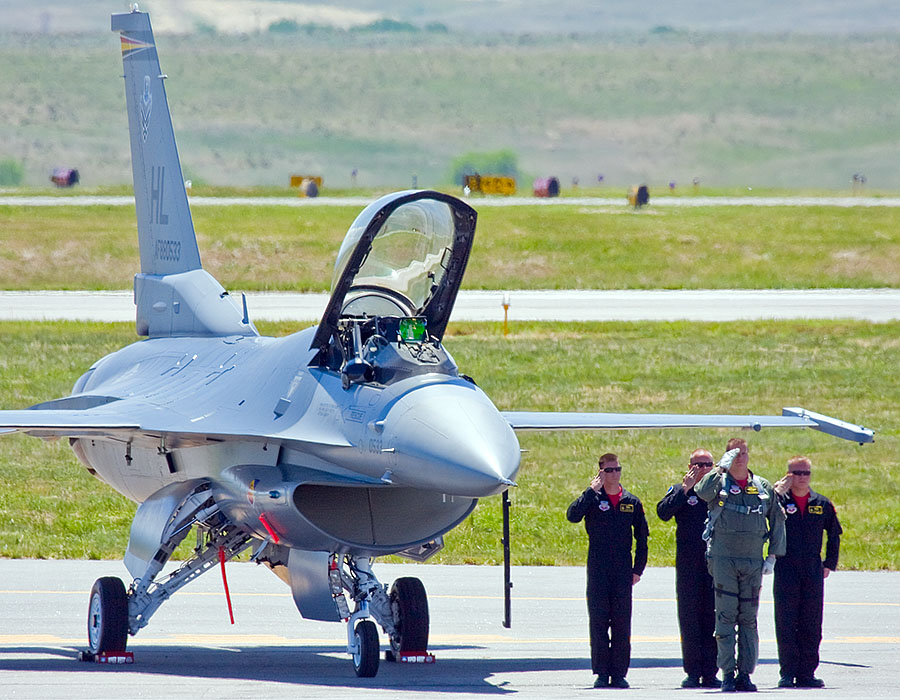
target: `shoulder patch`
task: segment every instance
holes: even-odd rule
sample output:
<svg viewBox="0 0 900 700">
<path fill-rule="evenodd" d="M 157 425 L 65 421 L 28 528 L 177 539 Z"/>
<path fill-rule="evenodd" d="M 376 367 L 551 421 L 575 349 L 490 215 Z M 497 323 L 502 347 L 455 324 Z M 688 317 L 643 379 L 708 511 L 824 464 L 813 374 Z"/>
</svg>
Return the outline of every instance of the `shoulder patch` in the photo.
<svg viewBox="0 0 900 700">
<path fill-rule="evenodd" d="M 671 494 L 675 491 L 676 486 L 672 485 L 667 492 L 667 496 Z"/>
<path fill-rule="evenodd" d="M 823 506 L 819 505 L 809 505 L 808 508 L 808 512 L 812 514 L 816 514 L 820 515 L 823 514 Z"/>
<path fill-rule="evenodd" d="M 619 508 L 620 512 L 634 512 L 634 505 L 629 503 L 620 503 Z M 820 510 L 821 512 L 821 508 L 819 506 Z"/>
</svg>

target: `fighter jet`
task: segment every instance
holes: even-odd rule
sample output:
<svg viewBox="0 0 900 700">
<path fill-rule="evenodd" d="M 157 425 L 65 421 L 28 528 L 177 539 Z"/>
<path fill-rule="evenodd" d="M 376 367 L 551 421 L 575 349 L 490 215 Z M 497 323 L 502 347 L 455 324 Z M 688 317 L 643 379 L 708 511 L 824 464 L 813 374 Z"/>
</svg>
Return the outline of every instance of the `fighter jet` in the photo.
<svg viewBox="0 0 900 700">
<path fill-rule="evenodd" d="M 91 474 L 138 504 L 124 558 L 131 582 L 108 576 L 97 580 L 89 595 L 88 658 L 126 653 L 127 638 L 143 629 L 160 605 L 197 576 L 249 549 L 251 559 L 272 569 L 288 586 L 303 618 L 344 622 L 355 674 L 369 678 L 377 673 L 381 654 L 377 621 L 389 640 L 388 660 L 427 651 L 429 628 L 427 595 L 418 578 L 401 577 L 388 589 L 373 573 L 374 558 L 392 553 L 423 561 L 442 548 L 442 536 L 464 520 L 481 500 L 513 487 L 521 457 L 515 430 L 549 430 L 682 427 L 809 427 L 859 442 L 872 441 L 870 430 L 800 409 L 787 409 L 784 416 L 702 416 L 501 412 L 471 379 L 462 374 L 442 341 L 472 246 L 477 213 L 463 201 L 435 191 L 403 191 L 383 197 L 366 207 L 352 223 L 337 255 L 330 298 L 320 324 L 286 337 L 261 337 L 250 320 L 246 301 L 238 302 L 202 267 L 149 15 L 136 11 L 112 15 L 112 31 L 120 33 L 140 251 L 140 271 L 134 278 L 137 334 L 144 339 L 98 360 L 76 381 L 70 395 L 20 410 L 0 411 L 0 433 L 21 432 L 41 438 L 64 438 Z M 168 565 L 174 550 L 193 529 L 197 543 L 189 559 L 176 568 Z"/>
</svg>

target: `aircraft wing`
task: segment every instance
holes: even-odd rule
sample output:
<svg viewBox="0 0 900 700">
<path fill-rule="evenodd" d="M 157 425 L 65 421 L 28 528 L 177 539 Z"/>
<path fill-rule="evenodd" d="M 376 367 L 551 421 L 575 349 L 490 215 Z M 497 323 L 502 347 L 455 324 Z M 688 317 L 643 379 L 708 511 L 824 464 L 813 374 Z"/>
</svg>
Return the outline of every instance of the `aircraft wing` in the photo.
<svg viewBox="0 0 900 700">
<path fill-rule="evenodd" d="M 237 428 L 234 424 L 211 421 L 204 427 L 197 423 L 193 424 L 182 417 L 173 417 L 170 412 L 142 405 L 135 407 L 123 407 L 115 412 L 107 408 L 95 409 L 46 409 L 0 410 L 0 435 L 18 432 L 42 438 L 83 437 L 110 438 L 127 440 L 142 439 L 156 442 L 164 437 L 169 447 L 186 447 L 218 442 L 246 440 L 255 441 L 277 441 L 283 444 L 305 445 L 311 443 L 335 447 L 345 447 L 350 445 L 341 435 L 312 434 L 300 427 L 290 426 L 284 431 L 256 431 Z"/>
<path fill-rule="evenodd" d="M 801 408 L 783 408 L 781 416 L 735 415 L 598 413 L 570 412 L 522 412 L 506 411 L 501 413 L 515 431 L 605 430 L 612 429 L 711 428 L 737 428 L 759 430 L 763 428 L 812 428 L 840 438 L 862 443 L 874 442 L 874 433 L 869 429 Z"/>
</svg>

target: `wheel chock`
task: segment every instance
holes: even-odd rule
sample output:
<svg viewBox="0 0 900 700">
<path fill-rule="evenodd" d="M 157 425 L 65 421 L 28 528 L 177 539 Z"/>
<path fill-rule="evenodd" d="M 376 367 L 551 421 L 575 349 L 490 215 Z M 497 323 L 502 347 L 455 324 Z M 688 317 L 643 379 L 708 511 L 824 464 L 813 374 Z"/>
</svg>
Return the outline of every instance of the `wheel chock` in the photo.
<svg viewBox="0 0 900 700">
<path fill-rule="evenodd" d="M 78 655 L 79 661 L 86 662 L 90 662 L 115 665 L 126 664 L 134 664 L 134 656 L 133 652 L 124 651 L 116 652 L 105 652 L 98 654 L 94 654 L 89 651 L 80 651 Z"/>
</svg>

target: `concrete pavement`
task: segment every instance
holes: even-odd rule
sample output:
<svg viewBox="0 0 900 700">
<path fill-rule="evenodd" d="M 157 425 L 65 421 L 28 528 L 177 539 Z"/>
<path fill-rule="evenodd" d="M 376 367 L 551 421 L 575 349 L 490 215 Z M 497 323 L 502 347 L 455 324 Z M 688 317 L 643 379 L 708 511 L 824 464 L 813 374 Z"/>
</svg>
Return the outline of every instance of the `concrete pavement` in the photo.
<svg viewBox="0 0 900 700">
<path fill-rule="evenodd" d="M 882 322 L 900 319 L 900 289 L 825 289 L 814 290 L 509 290 L 509 321 L 712 321 L 812 319 L 852 319 Z M 108 322 L 134 322 L 135 312 L 132 291 L 100 292 L 64 291 L 42 291 L 32 292 L 0 291 L 0 320 L 88 320 Z M 252 292 L 247 294 L 249 314 L 252 320 L 318 322 L 329 298 L 326 293 L 272 293 Z M 503 321 L 503 291 L 462 290 L 459 294 L 451 316 L 451 321 Z"/>
<path fill-rule="evenodd" d="M 680 690 L 682 671 L 675 609 L 673 569 L 649 568 L 635 590 L 630 691 L 592 690 L 582 567 L 513 567 L 513 624 L 510 631 L 502 627 L 502 570 L 498 567 L 412 565 L 376 565 L 376 572 L 386 584 L 401 575 L 421 577 L 429 593 L 432 651 L 438 657 L 435 665 L 382 664 L 375 679 L 357 679 L 345 650 L 345 627 L 341 624 L 304 621 L 295 610 L 287 587 L 261 566 L 236 563 L 227 565 L 237 624 L 230 626 L 219 571 L 211 571 L 174 596 L 128 645 L 135 654 L 135 664 L 113 667 L 76 661 L 77 648 L 85 645 L 88 592 L 96 577 L 126 574 L 121 562 L 0 560 L 0 695 L 5 698 L 251 698 L 473 698 L 509 695 L 524 698 L 566 698 L 625 692 L 636 698 L 668 698 L 675 689 L 679 698 L 709 697 L 713 690 Z M 894 698 L 900 685 L 900 573 L 837 571 L 826 583 L 825 637 L 819 674 L 828 684 L 825 690 L 779 690 L 770 578 L 765 580 L 760 613 L 761 661 L 753 677 L 762 694 L 809 698 Z"/>
</svg>

